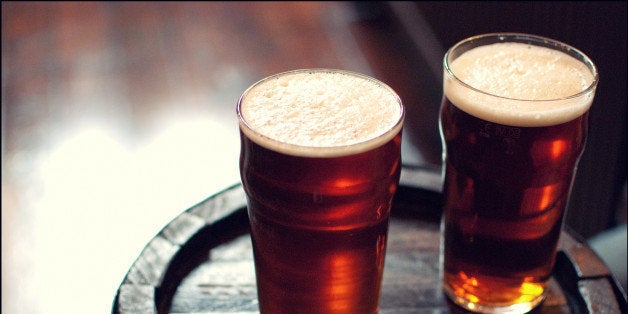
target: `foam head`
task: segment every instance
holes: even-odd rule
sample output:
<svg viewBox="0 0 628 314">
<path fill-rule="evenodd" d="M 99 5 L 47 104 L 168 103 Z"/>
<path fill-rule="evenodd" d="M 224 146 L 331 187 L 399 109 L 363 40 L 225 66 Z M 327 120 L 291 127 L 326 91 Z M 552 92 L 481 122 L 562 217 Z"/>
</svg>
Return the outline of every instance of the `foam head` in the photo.
<svg viewBox="0 0 628 314">
<path fill-rule="evenodd" d="M 503 42 L 477 47 L 465 52 L 449 63 L 449 71 L 445 71 L 444 84 L 445 95 L 460 109 L 479 118 L 501 124 L 519 126 L 541 126 L 554 125 L 572 120 L 586 112 L 592 103 L 594 87 L 590 93 L 582 93 L 591 87 L 595 79 L 594 75 L 587 65 L 562 51 L 545 47 L 516 42 Z"/>
<path fill-rule="evenodd" d="M 240 118 L 240 128 L 245 135 L 260 145 L 286 154 L 317 157 L 329 157 L 353 154 L 369 150 L 385 143 L 400 131 L 403 120 L 403 109 L 400 99 L 390 87 L 372 78 L 351 71 L 323 70 L 300 70 L 283 73 L 267 78 L 255 84 L 244 93 L 238 104 L 238 111 Z"/>
</svg>

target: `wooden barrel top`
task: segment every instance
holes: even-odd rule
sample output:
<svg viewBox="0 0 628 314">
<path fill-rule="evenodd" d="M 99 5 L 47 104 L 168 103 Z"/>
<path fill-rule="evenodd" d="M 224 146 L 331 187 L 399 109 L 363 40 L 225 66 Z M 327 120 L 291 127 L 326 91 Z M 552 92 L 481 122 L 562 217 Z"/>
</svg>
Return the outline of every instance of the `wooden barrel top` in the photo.
<svg viewBox="0 0 628 314">
<path fill-rule="evenodd" d="M 118 289 L 113 304 L 112 313 L 258 313 L 253 257 L 246 211 L 246 198 L 242 187 L 238 183 L 184 211 L 149 241 L 129 270 Z M 439 226 L 442 198 L 440 191 L 440 169 L 403 167 L 400 187 L 395 197 L 391 217 L 379 313 L 466 313 L 462 309 L 452 304 L 442 292 L 439 265 Z M 626 313 L 626 295 L 603 262 L 587 245 L 572 232 L 565 228 L 561 236 L 557 261 L 546 300 L 533 313 Z"/>
</svg>

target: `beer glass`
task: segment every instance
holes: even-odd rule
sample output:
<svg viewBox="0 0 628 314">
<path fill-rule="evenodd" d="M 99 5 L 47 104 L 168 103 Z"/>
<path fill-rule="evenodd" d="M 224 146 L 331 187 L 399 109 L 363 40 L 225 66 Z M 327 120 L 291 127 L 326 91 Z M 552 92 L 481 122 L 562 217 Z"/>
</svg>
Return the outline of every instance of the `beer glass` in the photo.
<svg viewBox="0 0 628 314">
<path fill-rule="evenodd" d="M 327 69 L 302 69 L 279 74 L 263 79 L 245 91 L 237 103 L 241 142 L 240 168 L 241 178 L 247 197 L 260 309 L 262 313 L 376 313 L 378 309 L 392 199 L 398 185 L 401 165 L 400 149 L 404 109 L 399 98 L 391 88 L 374 79 L 357 73 Z"/>
<path fill-rule="evenodd" d="M 586 55 L 569 45 L 550 39 L 527 34 L 506 33 L 481 35 L 463 40 L 448 50 L 444 57 L 443 97 L 440 114 L 440 130 L 444 148 L 444 205 L 441 255 L 443 262 L 443 289 L 450 299 L 468 310 L 487 313 L 526 312 L 541 303 L 554 264 L 557 245 L 562 226 L 565 209 L 578 162 L 585 145 L 588 125 L 588 111 L 592 103 L 598 79 L 596 67 Z"/>
</svg>

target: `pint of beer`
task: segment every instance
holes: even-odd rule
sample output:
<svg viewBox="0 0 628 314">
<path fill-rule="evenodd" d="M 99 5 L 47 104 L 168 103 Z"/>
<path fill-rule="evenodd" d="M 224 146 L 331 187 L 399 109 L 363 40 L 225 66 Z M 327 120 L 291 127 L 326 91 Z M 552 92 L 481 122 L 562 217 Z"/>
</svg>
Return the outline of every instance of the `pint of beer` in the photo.
<svg viewBox="0 0 628 314">
<path fill-rule="evenodd" d="M 463 40 L 451 48 L 444 57 L 444 93 L 440 116 L 440 127 L 444 148 L 445 181 L 444 186 L 443 245 L 442 249 L 444 290 L 451 300 L 469 310 L 483 313 L 526 312 L 541 303 L 554 264 L 556 249 L 563 222 L 564 213 L 578 161 L 584 148 L 588 125 L 588 111 L 593 100 L 598 78 L 596 67 L 584 54 L 570 46 L 550 39 L 524 34 L 487 34 Z"/>
<path fill-rule="evenodd" d="M 245 91 L 237 105 L 241 138 L 240 173 L 247 197 L 256 272 L 259 306 L 262 313 L 376 313 L 378 309 L 387 238 L 389 215 L 393 196 L 398 186 L 401 165 L 400 150 L 404 110 L 399 98 L 391 88 L 372 78 L 345 70 L 311 69 L 281 73 L 262 80 Z"/>
</svg>

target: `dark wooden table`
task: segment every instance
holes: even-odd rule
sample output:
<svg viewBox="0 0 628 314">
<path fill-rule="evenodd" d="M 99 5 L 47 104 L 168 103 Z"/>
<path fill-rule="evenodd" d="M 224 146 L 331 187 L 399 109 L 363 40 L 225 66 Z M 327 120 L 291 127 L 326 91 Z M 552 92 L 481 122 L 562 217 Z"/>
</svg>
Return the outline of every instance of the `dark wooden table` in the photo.
<svg viewBox="0 0 628 314">
<path fill-rule="evenodd" d="M 249 234 L 244 190 L 239 184 L 228 188 L 183 212 L 149 242 L 130 269 L 119 288 L 112 310 L 113 314 L 132 313 L 254 313 L 258 311 L 252 250 Z M 439 188 L 440 173 L 438 169 L 405 167 L 402 172 L 401 186 L 393 204 L 380 307 L 380 313 L 465 313 L 449 301 L 442 292 L 439 274 L 439 227 L 441 196 Z M 564 231 L 561 236 L 557 261 L 546 299 L 534 313 L 626 313 L 626 298 L 609 271 L 592 250 L 569 231 Z"/>
</svg>

